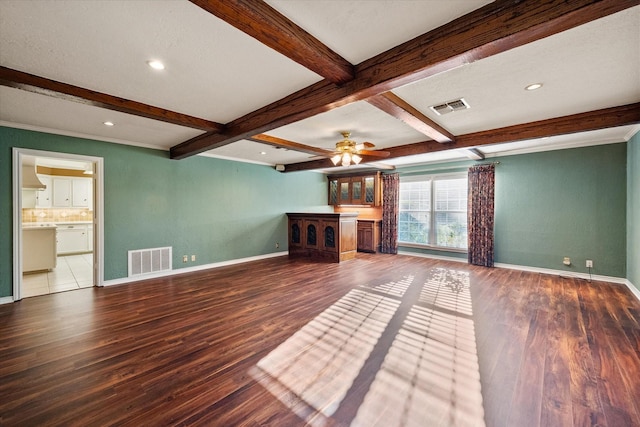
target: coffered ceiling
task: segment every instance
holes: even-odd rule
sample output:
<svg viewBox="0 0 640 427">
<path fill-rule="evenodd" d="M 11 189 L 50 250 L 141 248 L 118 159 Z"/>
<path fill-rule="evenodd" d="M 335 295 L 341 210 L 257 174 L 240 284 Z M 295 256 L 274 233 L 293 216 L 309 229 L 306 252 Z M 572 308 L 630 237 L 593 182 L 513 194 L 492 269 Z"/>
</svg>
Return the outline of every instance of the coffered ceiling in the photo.
<svg viewBox="0 0 640 427">
<path fill-rule="evenodd" d="M 177 160 L 198 154 L 271 165 L 284 164 L 286 171 L 314 169 L 327 170 L 333 165 L 315 151 L 333 149 L 342 131 L 351 131 L 353 140 L 370 142 L 392 154 L 381 162 L 388 166 L 465 158 L 467 148 L 476 147 L 485 155 L 625 141 L 640 128 L 640 10 L 639 1 L 464 1 L 250 0 L 99 1 L 1 0 L 0 9 L 0 124 L 166 150 Z M 429 107 L 464 97 L 470 108 L 439 116 Z M 162 60 L 166 69 L 159 71 L 148 67 L 148 60 Z M 253 137 L 264 133 L 277 142 L 265 144 Z M 543 83 L 537 91 L 524 90 L 530 83 Z"/>
</svg>

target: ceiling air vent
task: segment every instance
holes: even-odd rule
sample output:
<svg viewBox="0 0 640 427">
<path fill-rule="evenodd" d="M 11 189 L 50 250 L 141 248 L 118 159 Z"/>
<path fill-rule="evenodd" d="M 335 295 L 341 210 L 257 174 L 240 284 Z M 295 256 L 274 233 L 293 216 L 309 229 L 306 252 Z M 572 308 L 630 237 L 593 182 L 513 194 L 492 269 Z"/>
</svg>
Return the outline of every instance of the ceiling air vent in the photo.
<svg viewBox="0 0 640 427">
<path fill-rule="evenodd" d="M 447 114 L 455 111 L 462 110 L 470 108 L 469 104 L 462 98 L 450 101 L 445 103 L 436 105 L 430 107 L 430 109 L 436 113 L 436 114 L 441 115 Z"/>
</svg>

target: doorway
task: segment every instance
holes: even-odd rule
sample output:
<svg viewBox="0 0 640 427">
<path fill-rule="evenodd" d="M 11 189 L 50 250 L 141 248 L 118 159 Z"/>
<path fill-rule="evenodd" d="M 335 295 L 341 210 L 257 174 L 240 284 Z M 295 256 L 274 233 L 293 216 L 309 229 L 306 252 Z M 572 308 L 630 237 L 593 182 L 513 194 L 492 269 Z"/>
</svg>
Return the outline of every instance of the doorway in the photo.
<svg viewBox="0 0 640 427">
<path fill-rule="evenodd" d="M 103 159 L 98 157 L 13 148 L 13 218 L 14 234 L 13 301 L 28 297 L 103 285 Z"/>
</svg>

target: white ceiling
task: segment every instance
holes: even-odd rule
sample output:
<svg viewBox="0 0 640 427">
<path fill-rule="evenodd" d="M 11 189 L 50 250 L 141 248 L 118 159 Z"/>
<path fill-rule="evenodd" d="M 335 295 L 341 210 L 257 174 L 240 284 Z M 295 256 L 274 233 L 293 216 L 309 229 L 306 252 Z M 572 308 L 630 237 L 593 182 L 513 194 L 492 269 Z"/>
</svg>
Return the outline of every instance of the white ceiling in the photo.
<svg viewBox="0 0 640 427">
<path fill-rule="evenodd" d="M 323 79 L 186 0 L 148 1 L 2 0 L 0 4 L 0 65 L 58 81 L 217 122 L 226 123 Z M 396 89 L 395 93 L 455 135 L 463 134 L 632 103 L 640 101 L 640 5 L 535 42 Z M 352 63 L 358 63 L 489 3 L 485 1 L 401 1 L 267 0 L 269 4 Z M 192 129 L 2 86 L 0 90 L 0 124 L 166 150 L 203 132 Z M 372 141 L 378 149 L 423 141 L 429 138 L 365 102 L 358 102 L 267 132 L 271 135 L 330 150 L 340 138 L 339 131 L 350 130 L 356 141 Z M 639 129 L 627 126 L 595 132 L 513 144 L 481 147 L 487 154 L 623 141 Z M 211 151 L 205 154 L 244 161 L 274 165 L 310 160 L 311 155 L 242 140 Z M 384 163 L 397 165 L 465 157 L 462 151 L 390 159 Z M 470 103 L 471 109 L 439 116 L 430 111 L 429 106 L 461 97 Z M 160 58 L 167 68 L 160 72 L 148 68 L 147 60 Z M 523 88 L 533 82 L 543 82 L 543 88 L 529 93 Z M 116 123 L 112 128 L 103 125 L 104 120 Z"/>
</svg>

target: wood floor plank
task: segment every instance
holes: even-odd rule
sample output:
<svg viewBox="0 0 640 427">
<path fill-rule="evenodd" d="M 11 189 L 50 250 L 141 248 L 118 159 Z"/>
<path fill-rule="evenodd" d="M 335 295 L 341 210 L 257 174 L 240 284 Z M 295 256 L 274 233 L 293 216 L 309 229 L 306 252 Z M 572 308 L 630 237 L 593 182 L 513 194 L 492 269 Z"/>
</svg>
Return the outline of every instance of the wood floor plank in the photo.
<svg viewBox="0 0 640 427">
<path fill-rule="evenodd" d="M 486 268 L 426 258 L 359 253 L 356 259 L 338 264 L 320 264 L 282 257 L 105 288 L 85 289 L 30 298 L 0 306 L 0 426 L 200 425 L 205 426 L 322 426 L 375 425 L 460 425 L 497 426 L 640 426 L 640 303 L 624 286 L 499 268 Z M 316 354 L 321 367 L 301 364 L 302 357 L 292 358 L 285 377 L 259 370 L 257 366 L 292 345 L 304 342 L 305 348 L 286 351 Z M 368 298 L 383 298 L 398 308 L 393 318 L 385 320 L 360 303 L 344 307 L 344 298 L 356 292 Z M 366 322 L 377 327 L 383 335 L 367 358 L 357 353 L 364 347 L 354 345 L 358 340 L 370 338 L 372 330 L 356 328 Z M 312 389 L 303 392 L 287 382 L 294 378 L 307 384 L 310 372 L 319 372 Z M 351 384 L 343 384 L 344 371 L 357 359 L 364 359 Z M 465 277 L 470 297 L 467 307 L 456 291 Z M 346 392 L 331 410 L 328 405 L 338 383 Z M 473 403 L 463 398 L 481 392 L 480 419 Z M 414 278 L 414 288 L 406 289 L 399 284 L 408 277 Z M 436 271 L 441 292 L 424 284 L 432 282 Z M 383 410 L 385 399 L 393 404 Z"/>
<path fill-rule="evenodd" d="M 582 282 L 577 285 L 581 301 L 581 309 L 585 323 L 586 334 L 593 359 L 595 368 L 598 373 L 597 385 L 605 416 L 608 425 L 640 425 L 640 419 L 635 408 L 635 403 L 639 398 L 627 388 L 623 373 L 620 368 L 619 363 L 623 355 L 620 351 L 620 347 L 610 342 L 609 335 L 615 333 L 615 323 L 611 315 L 604 315 L 605 311 L 602 306 L 605 299 L 604 295 L 599 291 L 599 287 L 589 283 Z"/>
<path fill-rule="evenodd" d="M 572 401 L 566 397 L 571 395 L 571 386 L 569 366 L 570 350 L 567 329 L 567 311 L 569 298 L 566 294 L 563 281 L 558 281 L 546 275 L 541 281 L 550 295 L 548 333 L 545 361 L 542 402 L 542 410 L 540 420 L 541 426 L 562 426 L 571 427 L 573 423 L 573 414 Z"/>
<path fill-rule="evenodd" d="M 597 387 L 597 375 L 586 335 L 586 328 L 580 307 L 576 279 L 563 280 L 566 295 L 567 311 L 570 315 L 567 318 L 567 337 L 569 356 L 569 366 L 571 386 L 571 398 L 573 417 L 573 426 L 593 426 L 606 425 L 603 409 Z"/>
</svg>

